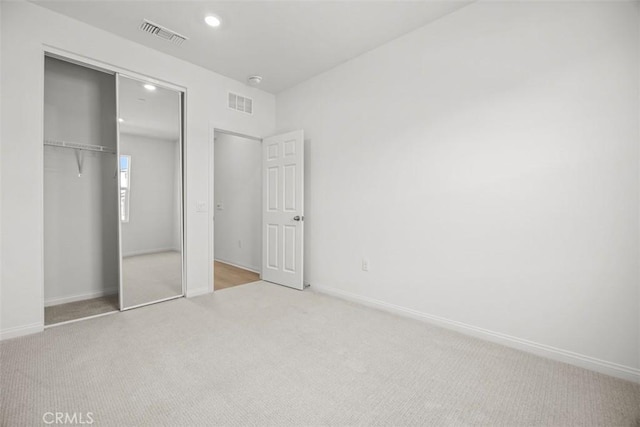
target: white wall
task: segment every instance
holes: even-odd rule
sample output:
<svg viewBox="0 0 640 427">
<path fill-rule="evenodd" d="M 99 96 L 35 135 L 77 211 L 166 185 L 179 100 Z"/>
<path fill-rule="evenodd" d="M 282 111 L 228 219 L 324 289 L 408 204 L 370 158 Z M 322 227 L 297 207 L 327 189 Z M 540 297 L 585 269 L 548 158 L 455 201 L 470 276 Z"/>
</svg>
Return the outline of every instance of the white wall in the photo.
<svg viewBox="0 0 640 427">
<path fill-rule="evenodd" d="M 0 166 L 2 165 L 2 142 L 3 113 L 2 111 L 3 107 L 0 101 Z M 0 241 L 0 301 L 3 299 L 2 280 L 3 274 L 2 269 L 3 246 Z M 0 27 L 0 100 L 2 99 L 2 93 L 3 93 L 1 81 L 2 81 L 2 64 L 3 62 L 1 53 L 2 41 L 2 32 Z M 0 195 L 0 240 L 3 235 L 3 219 L 2 198 Z M 3 311 L 2 303 L 0 303 L 0 338 L 1 338 Z M 0 3 L 0 25 L 2 22 L 2 7 Z M 0 173 L 0 190 L 2 187 L 2 173 Z"/>
<path fill-rule="evenodd" d="M 134 135 L 120 134 L 120 154 L 131 156 L 130 175 L 131 182 L 129 208 L 129 221 L 121 224 L 122 238 L 122 253 L 124 257 L 173 250 L 180 251 L 179 230 L 179 223 L 176 219 L 180 198 L 179 190 L 176 186 L 177 172 L 179 168 L 179 152 L 177 151 L 178 141 L 165 140 Z"/>
<path fill-rule="evenodd" d="M 215 213 L 215 242 L 214 251 L 216 260 L 229 263 L 256 271 L 261 271 L 261 205 L 262 201 L 261 168 L 262 147 L 259 141 L 216 132 L 214 155 L 214 197 L 216 209 Z"/>
<path fill-rule="evenodd" d="M 410 314 L 516 346 L 640 381 L 639 316 L 639 134 L 638 3 L 562 2 L 478 2 L 277 95 L 277 126 L 280 131 L 303 127 L 312 147 L 307 166 L 306 245 L 307 280 L 314 288 Z M 370 272 L 361 271 L 361 258 L 370 260 Z"/>
<path fill-rule="evenodd" d="M 208 292 L 210 264 L 208 245 L 208 232 L 211 222 L 207 212 L 196 212 L 196 203 L 202 200 L 206 206 L 210 194 L 208 174 L 211 123 L 232 131 L 253 135 L 266 135 L 274 132 L 274 96 L 246 85 L 68 18 L 27 2 L 1 2 L 1 48 L 2 168 L 2 293 L 0 327 L 2 339 L 41 330 L 43 326 L 43 178 L 43 50 L 46 45 L 185 87 L 187 91 L 186 110 L 186 249 L 187 253 L 186 288 L 188 296 Z M 254 99 L 254 114 L 250 116 L 228 109 L 226 105 L 228 90 L 244 93 Z"/>
<path fill-rule="evenodd" d="M 44 153 L 44 289 L 46 306 L 118 292 L 118 200 L 115 155 L 74 150 L 47 146 Z M 47 57 L 45 66 L 44 115 L 44 134 L 47 139 L 105 146 L 116 149 L 116 123 L 115 76 L 106 74 Z M 76 156 L 80 156 L 82 167 L 81 177 Z"/>
</svg>

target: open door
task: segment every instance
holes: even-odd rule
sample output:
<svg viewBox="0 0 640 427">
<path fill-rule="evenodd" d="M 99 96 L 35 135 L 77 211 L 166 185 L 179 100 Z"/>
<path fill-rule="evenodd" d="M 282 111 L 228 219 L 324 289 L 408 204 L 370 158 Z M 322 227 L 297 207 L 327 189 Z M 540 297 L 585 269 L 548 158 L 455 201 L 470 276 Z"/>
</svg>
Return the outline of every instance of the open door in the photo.
<svg viewBox="0 0 640 427">
<path fill-rule="evenodd" d="M 303 201 L 304 167 L 304 135 L 302 129 L 263 139 L 263 169 L 262 276 L 263 280 L 291 287 L 299 290 L 303 290 L 303 263 L 304 209 Z"/>
</svg>

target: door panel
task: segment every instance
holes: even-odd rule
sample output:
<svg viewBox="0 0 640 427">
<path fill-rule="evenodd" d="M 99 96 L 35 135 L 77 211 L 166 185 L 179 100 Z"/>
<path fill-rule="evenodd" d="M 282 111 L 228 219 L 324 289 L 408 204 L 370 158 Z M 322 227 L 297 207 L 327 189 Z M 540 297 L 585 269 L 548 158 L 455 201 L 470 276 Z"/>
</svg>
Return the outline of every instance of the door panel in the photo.
<svg viewBox="0 0 640 427">
<path fill-rule="evenodd" d="M 284 167 L 284 211 L 289 212 L 295 212 L 296 210 L 296 164 L 290 164 L 285 166 Z"/>
<path fill-rule="evenodd" d="M 267 256 L 266 254 L 267 262 L 266 268 L 277 270 L 279 268 L 278 257 L 278 226 L 274 224 L 267 224 Z"/>
<path fill-rule="evenodd" d="M 182 173 L 182 96 L 180 92 L 163 87 L 150 85 L 146 82 L 118 75 L 118 137 L 120 201 L 121 266 L 120 301 L 122 310 L 183 296 Z"/>
<path fill-rule="evenodd" d="M 292 225 L 284 225 L 284 260 L 283 271 L 291 273 L 295 273 L 296 269 L 296 255 L 295 251 L 296 243 L 296 226 Z"/>
<path fill-rule="evenodd" d="M 276 212 L 278 209 L 278 191 L 279 171 L 279 167 L 269 167 L 267 173 L 267 191 L 268 193 L 267 198 L 268 202 L 267 205 L 267 209 L 272 212 Z"/>
<path fill-rule="evenodd" d="M 263 145 L 263 280 L 303 290 L 303 253 L 304 215 L 303 193 L 304 161 L 304 132 L 300 130 L 264 139 Z"/>
</svg>

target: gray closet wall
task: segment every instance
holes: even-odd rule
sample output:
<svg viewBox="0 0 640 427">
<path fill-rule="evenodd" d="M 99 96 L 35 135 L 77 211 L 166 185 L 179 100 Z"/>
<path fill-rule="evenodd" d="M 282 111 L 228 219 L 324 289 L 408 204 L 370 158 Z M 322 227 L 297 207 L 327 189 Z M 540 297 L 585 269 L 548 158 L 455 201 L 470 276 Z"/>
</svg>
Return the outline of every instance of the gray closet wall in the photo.
<svg viewBox="0 0 640 427">
<path fill-rule="evenodd" d="M 95 297 L 118 292 L 119 277 L 118 240 L 118 195 L 115 154 L 79 150 L 44 145 L 44 256 L 45 306 Z M 116 150 L 116 99 L 115 76 L 52 58 L 46 56 L 44 91 L 44 139 L 103 146 Z"/>
</svg>

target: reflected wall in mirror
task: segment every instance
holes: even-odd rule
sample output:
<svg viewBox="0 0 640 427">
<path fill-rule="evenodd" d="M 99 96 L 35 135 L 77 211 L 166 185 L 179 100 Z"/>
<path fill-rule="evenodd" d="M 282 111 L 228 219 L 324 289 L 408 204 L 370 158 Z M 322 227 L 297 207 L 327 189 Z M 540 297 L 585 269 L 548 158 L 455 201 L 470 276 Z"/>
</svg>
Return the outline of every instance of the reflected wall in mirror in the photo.
<svg viewBox="0 0 640 427">
<path fill-rule="evenodd" d="M 125 309 L 183 295 L 182 222 L 182 150 L 181 93 L 119 75 L 118 93 L 119 113 L 119 167 L 121 247 L 121 305 Z"/>
</svg>

